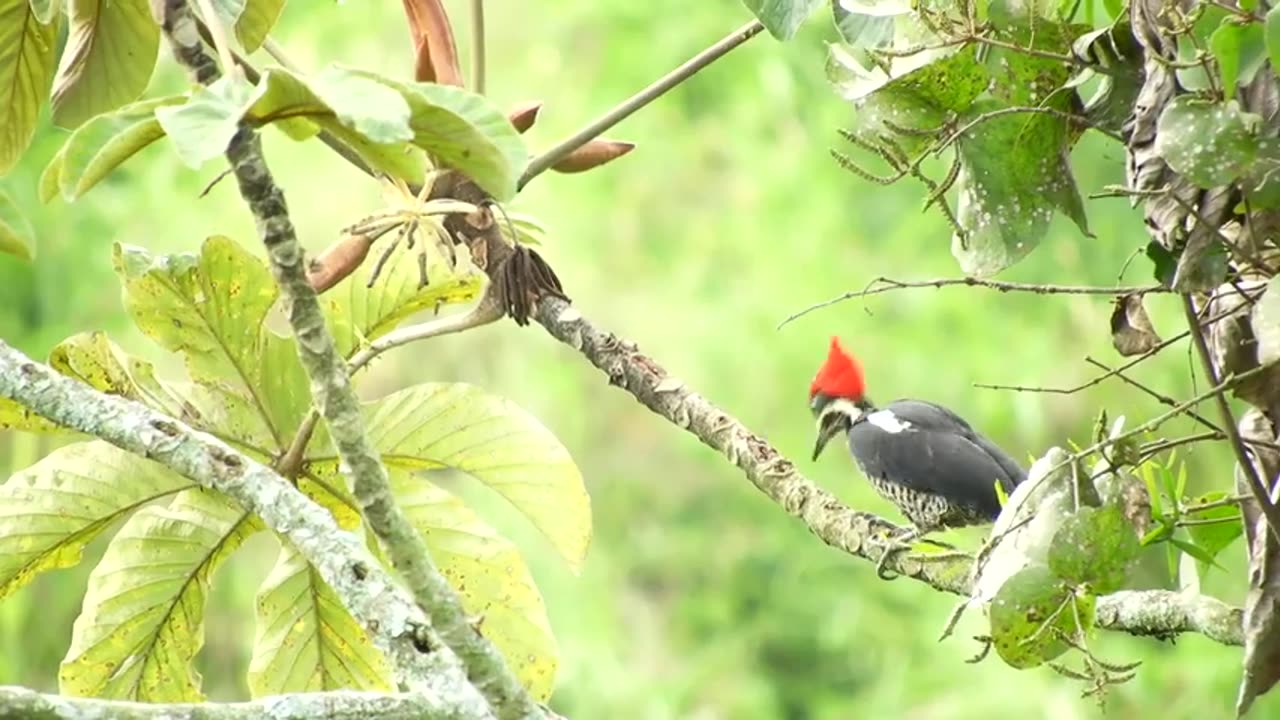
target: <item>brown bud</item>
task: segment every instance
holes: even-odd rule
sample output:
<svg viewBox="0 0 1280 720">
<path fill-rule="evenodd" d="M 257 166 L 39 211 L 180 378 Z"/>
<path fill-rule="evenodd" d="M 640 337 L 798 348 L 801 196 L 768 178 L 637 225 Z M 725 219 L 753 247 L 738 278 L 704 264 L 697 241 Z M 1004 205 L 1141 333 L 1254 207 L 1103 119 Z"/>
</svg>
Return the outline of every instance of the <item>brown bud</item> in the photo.
<svg viewBox="0 0 1280 720">
<path fill-rule="evenodd" d="M 308 262 L 307 273 L 307 280 L 318 293 L 323 293 L 351 274 L 365 259 L 372 244 L 371 238 L 364 234 L 351 234 L 345 236 Z"/>
<path fill-rule="evenodd" d="M 552 166 L 553 170 L 562 173 L 575 173 L 587 171 L 612 161 L 630 152 L 635 147 L 634 143 L 597 138 L 580 147 Z"/>
<path fill-rule="evenodd" d="M 542 101 L 526 101 L 516 106 L 508 115 L 509 120 L 516 130 L 520 133 L 524 133 L 535 124 L 542 105 Z"/>
<path fill-rule="evenodd" d="M 415 79 L 421 82 L 433 82 L 446 85 L 463 86 L 457 50 L 450 22 L 441 0 L 402 0 L 415 50 Z"/>
</svg>

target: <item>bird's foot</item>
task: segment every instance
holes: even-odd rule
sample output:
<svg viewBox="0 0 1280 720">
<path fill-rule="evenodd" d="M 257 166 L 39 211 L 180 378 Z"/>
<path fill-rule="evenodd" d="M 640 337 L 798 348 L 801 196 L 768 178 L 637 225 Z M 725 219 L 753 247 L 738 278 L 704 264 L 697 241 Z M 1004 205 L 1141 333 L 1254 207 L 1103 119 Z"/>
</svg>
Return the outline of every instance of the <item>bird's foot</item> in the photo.
<svg viewBox="0 0 1280 720">
<path fill-rule="evenodd" d="M 884 540 L 882 552 L 876 566 L 877 577 L 882 580 L 894 580 L 901 574 L 890 569 L 889 564 L 900 555 L 912 551 L 914 543 L 928 544 L 947 552 L 927 553 L 916 557 L 926 558 L 930 561 L 936 561 L 969 558 L 969 554 L 959 550 L 953 545 L 946 542 L 924 537 L 925 532 L 917 528 L 906 528 L 895 533 L 891 531 Z"/>
</svg>

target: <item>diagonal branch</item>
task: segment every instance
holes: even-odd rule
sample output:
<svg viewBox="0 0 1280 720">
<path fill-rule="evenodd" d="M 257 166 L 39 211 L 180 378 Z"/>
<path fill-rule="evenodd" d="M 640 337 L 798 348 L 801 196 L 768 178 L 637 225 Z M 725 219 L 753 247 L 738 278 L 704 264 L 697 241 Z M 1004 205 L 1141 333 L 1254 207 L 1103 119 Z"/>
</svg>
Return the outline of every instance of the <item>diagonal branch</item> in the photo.
<svg viewBox="0 0 1280 720">
<path fill-rule="evenodd" d="M 788 316 L 777 325 L 778 329 L 803 316 L 820 309 L 848 300 L 870 296 L 901 289 L 920 288 L 939 288 L 953 286 L 980 287 L 1005 292 L 1014 292 L 1042 294 L 1113 295 L 1139 295 L 1171 291 L 1167 287 L 1160 285 L 1117 287 L 1044 284 L 989 280 L 974 277 L 944 278 L 920 281 L 901 281 L 881 276 L 875 278 L 860 291 L 850 291 L 807 307 Z"/>
<path fill-rule="evenodd" d="M 300 360 L 311 381 L 312 394 L 325 420 L 345 474 L 371 528 L 385 546 L 392 564 L 405 580 L 442 640 L 461 660 L 468 677 L 501 719 L 544 716 L 495 647 L 471 625 L 459 597 L 434 565 L 424 540 L 394 500 L 384 466 L 368 439 L 361 408 L 344 361 L 326 325 L 317 296 L 307 278 L 304 252 L 289 216 L 282 190 L 276 185 L 265 160 L 257 133 L 243 125 L 225 150 L 243 198 L 255 218 L 297 342 Z M 208 84 L 218 75 L 211 58 L 205 53 L 194 18 L 185 0 L 164 0 L 163 28 L 176 56 L 200 83 Z"/>
<path fill-rule="evenodd" d="M 1259 474 L 1242 439 L 1234 417 L 1225 396 L 1219 393 L 1215 398 L 1228 437 L 1242 473 L 1246 478 L 1255 500 L 1265 518 L 1273 536 L 1280 540 L 1280 510 L 1272 500 L 1270 491 Z M 1208 379 L 1213 384 L 1217 384 L 1219 376 L 1209 349 L 1191 296 L 1183 294 L 1184 312 L 1196 350 Z"/>
<path fill-rule="evenodd" d="M 231 497 L 245 509 L 258 515 L 268 527 L 289 540 L 332 588 L 348 610 L 395 666 L 398 680 L 413 690 L 429 691 L 449 706 L 456 706 L 472 717 L 489 717 L 484 701 L 466 680 L 456 658 L 449 653 L 432 652 L 427 618 L 409 595 L 402 590 L 357 537 L 340 529 L 331 515 L 274 472 L 213 437 L 133 401 L 104 394 L 35 362 L 0 340 L 0 394 L 63 426 L 104 440 L 120 448 L 159 463 L 202 485 Z"/>
<path fill-rule="evenodd" d="M 600 329 L 562 299 L 546 298 L 539 303 L 536 318 L 552 336 L 573 348 L 609 377 L 609 382 L 625 390 L 652 411 L 690 433 L 737 465 L 757 488 L 827 544 L 855 556 L 877 563 L 885 550 L 876 535 L 897 526 L 873 514 L 852 509 L 809 480 L 765 440 L 667 372 L 655 360 L 639 352 L 635 344 Z M 1188 596 L 1160 591 L 1130 591 L 1098 598 L 1098 627 L 1144 636 L 1170 637 L 1185 632 L 1200 633 L 1223 644 L 1242 644 L 1240 610 L 1208 596 Z M 969 595 L 969 563 L 952 561 L 940 562 L 898 554 L 890 557 L 886 568 L 946 592 Z"/>
<path fill-rule="evenodd" d="M 43 694 L 23 687 L 0 686 L 0 717 L 34 718 L 38 720 L 88 720 L 94 718 L 110 718 L 114 720 L 175 720 L 181 718 L 208 720 L 256 720 L 269 717 L 273 720 L 355 720 L 373 718 L 380 720 L 462 720 L 468 716 L 445 706 L 429 693 L 402 693 L 394 694 L 348 691 L 311 692 L 266 697 L 248 702 L 216 703 L 149 703 Z"/>
</svg>

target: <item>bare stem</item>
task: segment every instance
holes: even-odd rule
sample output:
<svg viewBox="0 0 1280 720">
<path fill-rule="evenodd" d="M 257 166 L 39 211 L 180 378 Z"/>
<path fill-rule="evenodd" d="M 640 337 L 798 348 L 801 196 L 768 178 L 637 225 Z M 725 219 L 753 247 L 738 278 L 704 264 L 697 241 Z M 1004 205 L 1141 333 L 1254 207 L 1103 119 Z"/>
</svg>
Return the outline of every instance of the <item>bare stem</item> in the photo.
<svg viewBox="0 0 1280 720">
<path fill-rule="evenodd" d="M 1215 396 L 1225 430 L 1242 471 L 1246 477 L 1254 498 L 1266 519 L 1272 533 L 1276 539 L 1280 541 L 1280 511 L 1271 500 L 1269 488 L 1265 485 L 1249 455 L 1246 447 L 1242 440 L 1230 407 L 1224 395 L 1220 393 Z M 1183 294 L 1184 313 L 1193 338 L 1193 342 L 1209 381 L 1218 384 L 1218 374 L 1196 313 L 1194 302 L 1189 295 Z"/>
<path fill-rule="evenodd" d="M 635 112 L 649 104 L 699 71 L 756 35 L 763 30 L 763 25 L 757 20 L 752 20 L 659 79 L 532 160 L 517 184 L 519 189 L 577 149 L 599 136 Z"/>
<path fill-rule="evenodd" d="M 873 279 L 861 290 L 848 292 L 822 302 L 807 307 L 787 317 L 777 325 L 778 330 L 793 321 L 816 310 L 851 299 L 860 298 L 901 289 L 958 286 L 981 287 L 1000 291 L 1045 294 L 1110 295 L 1119 296 L 1124 295 L 1169 292 L 1168 288 L 1162 285 L 1118 287 L 1042 284 L 989 280 L 972 277 L 947 278 L 919 281 L 901 281 L 881 276 Z"/>
<path fill-rule="evenodd" d="M 485 94 L 486 68 L 486 38 L 483 0 L 471 0 L 470 6 L 471 10 L 472 65 L 471 90 L 476 93 L 481 95 Z"/>
</svg>

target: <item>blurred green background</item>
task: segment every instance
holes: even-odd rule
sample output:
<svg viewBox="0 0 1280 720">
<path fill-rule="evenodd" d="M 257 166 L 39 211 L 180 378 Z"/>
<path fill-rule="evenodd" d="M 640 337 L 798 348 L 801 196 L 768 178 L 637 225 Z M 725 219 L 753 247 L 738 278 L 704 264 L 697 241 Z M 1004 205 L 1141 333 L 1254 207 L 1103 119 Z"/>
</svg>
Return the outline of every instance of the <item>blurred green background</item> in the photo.
<svg viewBox="0 0 1280 720">
<path fill-rule="evenodd" d="M 831 25 L 820 16 L 788 45 L 758 37 L 609 133 L 640 145 L 631 155 L 588 177 L 547 174 L 521 195 L 515 207 L 538 215 L 552 231 L 545 253 L 583 314 L 640 347 L 792 457 L 808 475 L 855 506 L 900 519 L 839 452 L 808 462 L 814 430 L 806 405 L 807 384 L 836 332 L 863 359 L 873 398 L 920 397 L 950 405 L 1020 458 L 1087 437 L 1099 407 L 1137 420 L 1159 413 L 1159 405 L 1115 382 L 1071 396 L 974 389 L 973 382 L 1066 386 L 1092 376 L 1085 354 L 1118 363 L 1108 340 L 1108 298 L 1003 294 L 968 288 L 902 291 L 826 308 L 777 331 L 778 321 L 797 309 L 884 276 L 910 280 L 959 275 L 948 251 L 949 229 L 936 214 L 922 215 L 919 185 L 875 186 L 840 170 L 827 154 L 852 111 L 827 90 L 822 69 Z M 408 348 L 379 364 L 361 388 L 370 397 L 422 380 L 466 380 L 512 398 L 549 425 L 574 454 L 590 486 L 596 530 L 586 569 L 575 577 L 534 533 L 498 503 L 480 497 L 489 517 L 522 545 L 544 592 L 563 655 L 554 707 L 576 718 L 1075 718 L 1101 715 L 1080 685 L 1044 669 L 1017 673 L 994 658 L 968 665 L 981 624 L 973 616 L 944 644 L 935 640 L 955 599 L 910 581 L 879 582 L 871 566 L 829 549 L 762 496 L 725 460 L 606 384 L 604 376 L 537 327 L 502 324 Z M 34 183 L 66 133 L 45 127 L 18 169 L 0 183 L 30 213 L 40 238 L 34 266 L 0 256 L 0 337 L 39 357 L 72 332 L 105 328 L 128 350 L 177 368 L 127 324 L 108 256 L 113 240 L 158 251 L 195 250 L 206 235 L 221 231 L 257 248 L 252 223 L 229 180 L 197 197 L 222 168 L 185 169 L 165 141 L 145 151 L 78 203 L 38 205 Z M 538 97 L 547 104 L 528 143 L 542 149 L 749 19 L 737 0 L 620 3 L 550 0 L 538 3 L 490 3 L 490 94 L 503 107 Z M 1107 716 L 1128 717 L 1157 709 L 1166 718 L 1227 717 L 1234 701 L 1241 652 L 1189 635 L 1172 644 L 1104 634 L 1095 649 L 1112 662 L 1144 661 L 1136 680 L 1109 693 Z M 406 78 L 412 63 L 399 3 L 292 4 L 275 35 L 304 68 L 336 60 Z M 78 568 L 47 575 L 0 605 L 0 681 L 53 690 L 94 553 Z M 334 241 L 340 228 L 379 205 L 377 187 L 317 143 L 296 144 L 269 132 L 266 147 L 306 244 L 315 251 Z M 1060 219 L 1041 248 L 1003 278 L 1039 282 L 1113 284 L 1127 256 L 1147 241 L 1139 216 L 1120 200 L 1090 201 L 1091 240 Z M 250 544 L 216 579 L 201 662 L 208 694 L 215 699 L 243 698 L 254 590 L 274 557 L 267 544 Z M 1121 180 L 1122 148 L 1089 136 L 1075 152 L 1076 175 L 1085 194 Z M 1186 396 L 1194 387 L 1186 348 L 1178 345 L 1138 374 L 1167 394 Z M 1189 453 L 1191 483 L 1198 489 L 1225 488 L 1230 481 L 1228 450 L 1206 446 Z M 1227 571 L 1209 576 L 1205 590 L 1238 603 L 1245 587 L 1240 543 L 1219 557 Z M 0 465 L 8 472 L 29 464 L 51 447 L 46 439 L 0 435 Z M 1176 301 L 1158 297 L 1150 307 L 1158 330 L 1174 335 L 1181 320 Z M 179 90 L 183 80 L 165 53 L 153 90 Z M 466 57 L 465 2 L 449 4 Z M 1150 266 L 1140 256 L 1123 281 L 1148 283 Z M 1258 705 L 1255 717 L 1276 716 L 1280 697 Z M 1165 427 L 1168 435 L 1194 432 L 1186 420 Z"/>
</svg>

